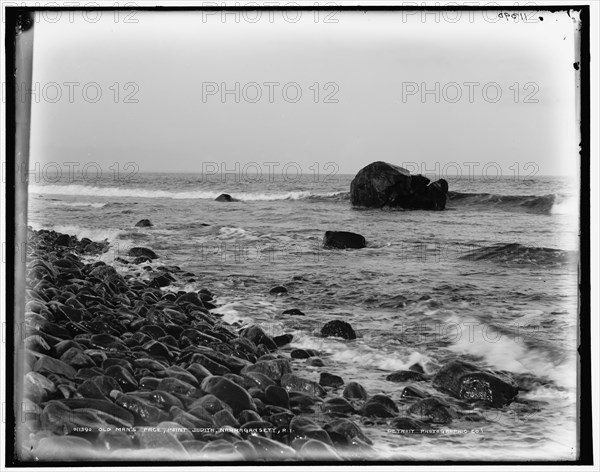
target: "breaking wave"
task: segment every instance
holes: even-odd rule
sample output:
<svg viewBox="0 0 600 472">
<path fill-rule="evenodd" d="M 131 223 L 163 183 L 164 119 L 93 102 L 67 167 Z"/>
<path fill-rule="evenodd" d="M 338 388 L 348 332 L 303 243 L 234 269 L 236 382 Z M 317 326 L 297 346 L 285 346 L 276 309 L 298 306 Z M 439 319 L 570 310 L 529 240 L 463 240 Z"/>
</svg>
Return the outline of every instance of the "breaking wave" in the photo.
<svg viewBox="0 0 600 472">
<path fill-rule="evenodd" d="M 488 261 L 504 263 L 527 264 L 545 265 L 550 264 L 561 264 L 574 261 L 577 253 L 573 251 L 562 250 L 542 247 L 532 247 L 526 246 L 516 243 L 499 243 L 488 246 L 485 246 L 474 250 L 461 257 L 460 259 L 476 261 Z"/>
<path fill-rule="evenodd" d="M 50 185 L 44 186 L 30 185 L 30 193 L 53 195 L 72 195 L 106 197 L 160 198 L 183 199 L 208 199 L 213 200 L 218 196 L 227 191 L 188 191 L 182 192 L 163 190 L 155 190 L 113 187 L 100 187 L 81 185 Z M 332 192 L 320 194 L 307 191 L 292 191 L 284 193 L 231 193 L 232 197 L 241 201 L 299 200 L 308 199 L 316 200 L 331 199 L 344 199 L 348 192 Z"/>
<path fill-rule="evenodd" d="M 576 213 L 578 204 L 576 199 L 563 194 L 549 194 L 540 196 L 536 195 L 507 195 L 483 193 L 463 193 L 450 191 L 448 194 L 448 205 L 456 207 L 468 206 L 475 207 L 479 206 L 492 207 L 507 211 L 519 211 L 540 214 L 569 213 L 574 210 Z"/>
</svg>

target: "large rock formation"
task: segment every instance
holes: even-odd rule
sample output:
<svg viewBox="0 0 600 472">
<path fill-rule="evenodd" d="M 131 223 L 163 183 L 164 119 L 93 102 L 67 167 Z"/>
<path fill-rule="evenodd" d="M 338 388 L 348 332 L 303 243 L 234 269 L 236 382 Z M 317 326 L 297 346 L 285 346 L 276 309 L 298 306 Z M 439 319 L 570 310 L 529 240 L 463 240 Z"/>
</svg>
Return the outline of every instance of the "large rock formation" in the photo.
<svg viewBox="0 0 600 472">
<path fill-rule="evenodd" d="M 411 175 L 409 171 L 400 167 L 380 161 L 368 165 L 359 171 L 351 183 L 350 193 L 352 205 L 373 208 L 380 208 L 385 206 L 409 209 L 441 210 L 445 209 L 448 184 L 444 178 L 432 183 L 428 178 L 422 175 Z"/>
</svg>

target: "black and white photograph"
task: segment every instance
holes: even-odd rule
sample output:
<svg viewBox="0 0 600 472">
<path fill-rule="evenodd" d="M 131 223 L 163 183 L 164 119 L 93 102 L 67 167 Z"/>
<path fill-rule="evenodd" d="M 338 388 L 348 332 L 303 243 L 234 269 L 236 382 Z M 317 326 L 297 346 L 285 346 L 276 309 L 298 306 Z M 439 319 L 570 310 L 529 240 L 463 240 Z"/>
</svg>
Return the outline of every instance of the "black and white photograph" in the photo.
<svg viewBox="0 0 600 472">
<path fill-rule="evenodd" d="M 2 200 L 3 420 L 3 467 L 252 466 L 368 466 L 511 465 L 507 470 L 555 464 L 589 470 L 598 465 L 598 404 L 597 207 L 598 150 L 597 146 L 598 6 L 588 2 L 541 5 L 532 2 L 460 3 L 411 2 L 365 5 L 327 2 L 65 3 L 2 2 L 4 46 Z"/>
</svg>

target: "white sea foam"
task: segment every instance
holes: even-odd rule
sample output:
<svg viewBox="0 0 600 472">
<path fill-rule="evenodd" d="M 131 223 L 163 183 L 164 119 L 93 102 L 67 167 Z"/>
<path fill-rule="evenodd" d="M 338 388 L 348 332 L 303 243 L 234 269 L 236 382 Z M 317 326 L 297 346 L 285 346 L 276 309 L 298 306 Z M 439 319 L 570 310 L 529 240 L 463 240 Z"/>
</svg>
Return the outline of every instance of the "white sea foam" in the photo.
<svg viewBox="0 0 600 472">
<path fill-rule="evenodd" d="M 219 229 L 219 235 L 223 236 L 224 237 L 234 237 L 243 236 L 247 234 L 247 231 L 242 228 L 236 227 L 223 227 Z"/>
<path fill-rule="evenodd" d="M 223 315 L 223 321 L 230 324 L 235 322 L 248 323 L 252 322 L 252 318 L 242 315 L 239 309 L 243 307 L 241 303 L 237 302 L 232 302 L 219 306 L 215 311 L 222 315 Z"/>
<path fill-rule="evenodd" d="M 579 207 L 579 195 L 570 195 L 568 196 L 562 195 L 556 197 L 555 201 L 550 211 L 551 214 L 566 215 L 578 216 L 580 208 Z"/>
<path fill-rule="evenodd" d="M 460 354 L 469 354 L 481 357 L 491 366 L 496 369 L 509 371 L 515 373 L 531 373 L 537 376 L 546 377 L 563 387 L 574 388 L 576 384 L 576 366 L 574 358 L 556 363 L 552 361 L 549 354 L 540 349 L 523 344 L 524 336 L 514 332 L 503 332 L 474 319 L 460 319 L 454 315 L 448 321 L 464 327 L 461 332 L 457 331 L 453 344 L 448 348 Z"/>
<path fill-rule="evenodd" d="M 194 191 L 180 192 L 161 190 L 154 190 L 114 187 L 102 187 L 79 185 L 50 185 L 44 186 L 34 185 L 30 185 L 29 189 L 30 193 L 52 195 L 72 195 L 106 197 L 162 198 L 181 199 L 209 199 L 213 200 L 218 196 L 227 191 Z M 298 200 L 313 197 L 332 197 L 345 192 L 332 192 L 320 194 L 307 191 L 294 191 L 283 193 L 248 193 L 230 194 L 233 198 L 244 201 Z"/>
<path fill-rule="evenodd" d="M 389 371 L 401 370 L 405 370 L 415 363 L 428 364 L 431 359 L 427 356 L 419 352 L 414 351 L 404 356 L 397 353 L 387 353 L 371 347 L 360 340 L 350 343 L 332 338 L 322 338 L 305 333 L 297 333 L 291 332 L 294 336 L 291 346 L 295 348 L 306 349 L 314 349 L 331 355 L 330 360 L 336 362 L 354 365 L 359 358 L 361 367 L 366 368 L 371 368 Z"/>
<path fill-rule="evenodd" d="M 51 203 L 57 206 L 66 207 L 83 207 L 100 208 L 104 207 L 107 203 L 89 202 L 70 202 L 56 201 L 52 201 Z"/>
</svg>

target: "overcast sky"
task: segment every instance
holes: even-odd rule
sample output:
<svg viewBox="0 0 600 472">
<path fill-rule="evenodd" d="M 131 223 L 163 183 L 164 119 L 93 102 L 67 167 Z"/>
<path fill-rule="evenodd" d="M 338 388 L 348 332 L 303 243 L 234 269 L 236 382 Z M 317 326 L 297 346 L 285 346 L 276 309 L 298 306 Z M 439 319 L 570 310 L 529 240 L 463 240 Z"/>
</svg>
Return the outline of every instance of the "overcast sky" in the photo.
<svg viewBox="0 0 600 472">
<path fill-rule="evenodd" d="M 516 164 L 522 175 L 535 170 L 526 163 L 535 162 L 537 175 L 576 174 L 578 169 L 577 72 L 573 66 L 577 49 L 576 22 L 566 14 L 520 12 L 529 20 L 498 19 L 497 12 L 449 13 L 437 19 L 432 12 L 423 17 L 420 12 L 338 12 L 327 18 L 328 12 L 263 12 L 259 18 L 254 11 L 242 16 L 186 12 L 136 13 L 133 17 L 104 11 L 99 19 L 90 11 L 87 18 L 77 12 L 39 16 L 35 26 L 33 83 L 38 86 L 32 109 L 32 162 L 95 162 L 106 169 L 113 163 L 137 162 L 140 171 L 198 172 L 210 162 L 233 168 L 236 163 L 295 162 L 306 170 L 315 162 L 322 168 L 329 162 L 337 164 L 339 173 L 354 173 L 375 159 L 433 170 L 437 164 L 451 174 L 450 161 L 458 164 L 462 171 L 494 167 L 511 176 Z M 432 92 L 423 96 L 424 87 Z"/>
</svg>

